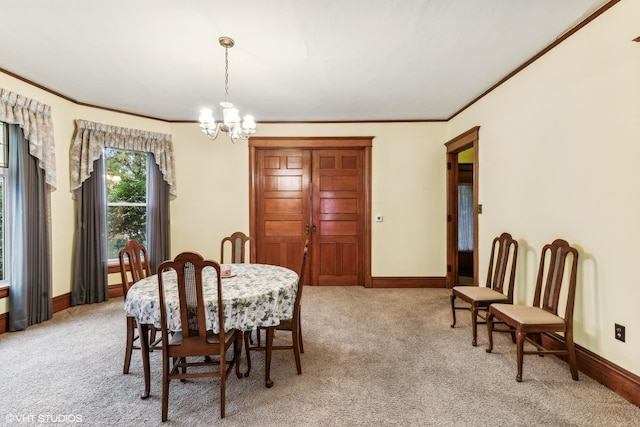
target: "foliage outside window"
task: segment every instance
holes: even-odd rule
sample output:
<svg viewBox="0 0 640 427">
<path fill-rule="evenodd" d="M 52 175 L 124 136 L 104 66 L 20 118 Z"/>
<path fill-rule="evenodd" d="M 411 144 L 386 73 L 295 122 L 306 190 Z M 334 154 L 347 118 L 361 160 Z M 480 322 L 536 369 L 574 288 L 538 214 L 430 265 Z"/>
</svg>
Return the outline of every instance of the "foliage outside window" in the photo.
<svg viewBox="0 0 640 427">
<path fill-rule="evenodd" d="M 147 154 L 142 152 L 105 148 L 105 155 L 107 174 L 105 178 L 107 201 L 107 235 L 108 259 L 117 259 L 120 250 L 128 240 L 134 239 L 146 246 L 147 201 L 146 197 L 147 165 Z"/>
</svg>

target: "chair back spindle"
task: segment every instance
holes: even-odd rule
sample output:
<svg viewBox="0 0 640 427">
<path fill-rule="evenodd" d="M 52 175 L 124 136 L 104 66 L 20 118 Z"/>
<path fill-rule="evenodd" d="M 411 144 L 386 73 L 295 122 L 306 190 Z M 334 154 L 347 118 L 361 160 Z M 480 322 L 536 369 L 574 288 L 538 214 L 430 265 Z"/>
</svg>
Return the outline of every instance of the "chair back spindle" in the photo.
<svg viewBox="0 0 640 427">
<path fill-rule="evenodd" d="M 124 296 L 126 297 L 126 295 L 131 286 L 138 281 L 151 275 L 151 271 L 148 261 L 149 260 L 146 248 L 141 244 L 135 240 L 129 240 L 119 252 L 119 263 Z M 131 276 L 129 280 L 129 272 Z"/>
<path fill-rule="evenodd" d="M 504 294 L 505 283 L 507 286 L 507 295 L 509 302 L 513 302 L 513 291 L 517 259 L 518 244 L 509 233 L 503 233 L 493 240 L 488 273 L 486 287 Z M 508 283 L 506 280 L 508 271 L 509 276 Z"/>
<path fill-rule="evenodd" d="M 566 281 L 565 272 L 565 268 L 571 260 L 570 274 L 567 293 L 568 294 L 567 303 L 565 310 L 564 317 L 568 319 L 572 318 L 577 270 L 578 254 L 576 249 L 572 247 L 565 240 L 557 239 L 555 241 L 544 246 L 542 251 L 535 291 L 533 306 L 539 307 L 555 315 L 558 315 L 561 291 L 563 283 Z"/>
<path fill-rule="evenodd" d="M 253 237 L 245 235 L 243 232 L 234 232 L 232 235 L 224 238 L 221 243 L 220 256 L 220 263 L 225 263 L 225 247 L 229 245 L 231 250 L 230 259 L 230 263 L 246 263 L 246 258 L 247 248 L 248 246 L 249 258 L 248 262 L 252 263 L 256 263 L 255 240 Z"/>
</svg>

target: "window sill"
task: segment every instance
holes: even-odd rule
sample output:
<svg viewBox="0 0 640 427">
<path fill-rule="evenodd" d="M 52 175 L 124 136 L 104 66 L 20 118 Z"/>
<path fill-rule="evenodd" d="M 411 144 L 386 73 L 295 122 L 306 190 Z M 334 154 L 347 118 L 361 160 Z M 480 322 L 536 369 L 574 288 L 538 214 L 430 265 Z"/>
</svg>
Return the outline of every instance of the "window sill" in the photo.
<svg viewBox="0 0 640 427">
<path fill-rule="evenodd" d="M 108 269 L 108 274 L 117 273 L 121 272 L 120 271 L 120 267 L 119 260 L 109 260 L 107 265 Z"/>
</svg>

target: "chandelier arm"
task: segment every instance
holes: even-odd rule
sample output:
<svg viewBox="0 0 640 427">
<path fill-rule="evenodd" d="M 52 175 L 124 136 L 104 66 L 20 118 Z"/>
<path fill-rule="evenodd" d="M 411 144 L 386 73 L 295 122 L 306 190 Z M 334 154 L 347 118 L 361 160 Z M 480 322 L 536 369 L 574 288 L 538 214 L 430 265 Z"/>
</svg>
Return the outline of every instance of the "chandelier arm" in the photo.
<svg viewBox="0 0 640 427">
<path fill-rule="evenodd" d="M 209 128 L 204 128 L 203 131 L 207 136 L 210 140 L 216 139 L 219 133 L 221 127 L 221 123 L 217 123 L 213 131 Z"/>
</svg>

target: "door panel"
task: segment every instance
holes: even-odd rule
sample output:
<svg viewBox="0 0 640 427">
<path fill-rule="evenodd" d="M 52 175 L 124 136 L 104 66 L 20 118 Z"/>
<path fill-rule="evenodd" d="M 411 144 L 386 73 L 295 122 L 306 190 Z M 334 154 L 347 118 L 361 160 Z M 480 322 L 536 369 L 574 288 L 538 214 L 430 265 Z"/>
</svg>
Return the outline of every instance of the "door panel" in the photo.
<svg viewBox="0 0 640 427">
<path fill-rule="evenodd" d="M 313 231 L 312 248 L 315 254 L 312 260 L 313 283 L 321 285 L 363 285 L 364 208 L 363 155 L 362 150 L 313 150 L 312 210 Z"/>
<path fill-rule="evenodd" d="M 311 154 L 309 150 L 284 149 L 280 150 L 258 150 L 256 159 L 257 175 L 256 185 L 259 196 L 256 203 L 257 262 L 284 266 L 295 271 L 299 271 L 304 242 L 307 237 L 307 226 L 310 222 L 310 198 Z"/>
<path fill-rule="evenodd" d="M 310 238 L 309 258 L 305 284 L 322 285 L 365 285 L 365 270 L 369 267 L 365 261 L 366 241 L 366 229 L 365 218 L 368 218 L 365 169 L 365 149 L 307 148 L 273 148 L 265 147 L 255 151 L 254 161 L 255 221 L 255 231 L 257 246 L 257 262 L 286 266 L 297 272 L 305 239 Z"/>
</svg>

